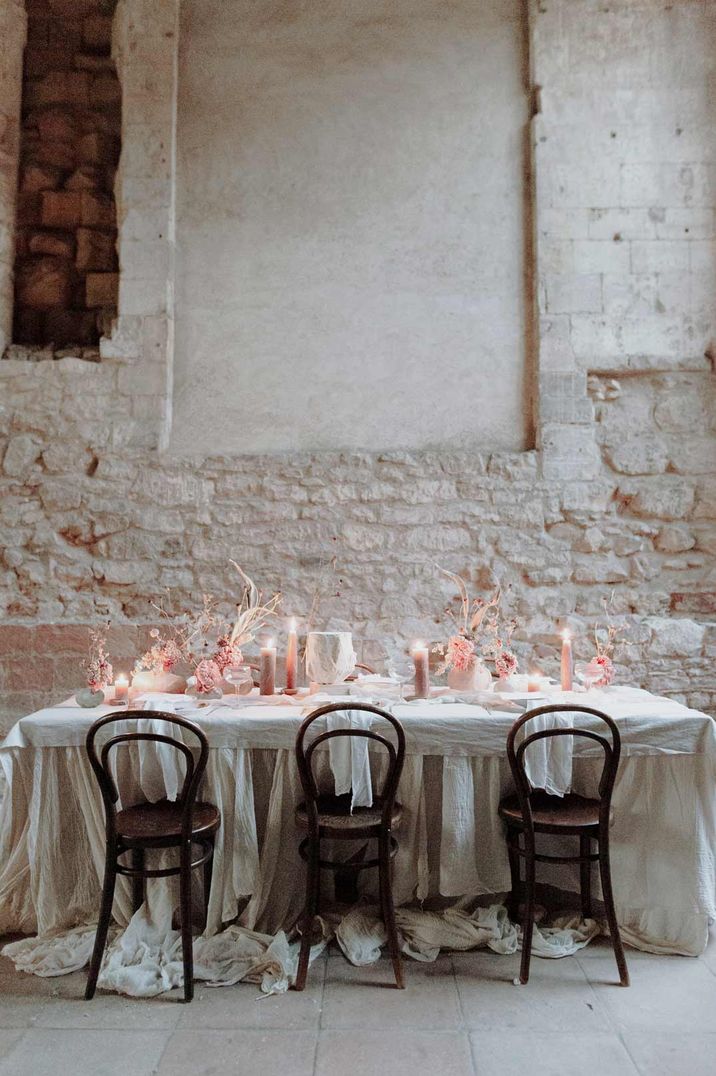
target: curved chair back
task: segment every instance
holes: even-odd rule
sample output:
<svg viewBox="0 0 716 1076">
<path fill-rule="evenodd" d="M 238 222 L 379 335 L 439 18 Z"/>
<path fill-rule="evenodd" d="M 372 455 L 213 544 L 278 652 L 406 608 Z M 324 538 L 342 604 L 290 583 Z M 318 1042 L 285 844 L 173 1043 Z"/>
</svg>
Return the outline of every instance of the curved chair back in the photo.
<svg viewBox="0 0 716 1076">
<path fill-rule="evenodd" d="M 93 723 L 86 736 L 86 748 L 90 763 L 98 781 L 104 803 L 108 838 L 115 836 L 116 809 L 119 793 L 115 779 L 109 764 L 110 751 L 121 744 L 141 741 L 167 744 L 184 755 L 186 769 L 183 784 L 177 801 L 182 807 L 182 838 L 187 840 L 191 836 L 192 820 L 192 810 L 208 759 L 208 742 L 204 733 L 198 725 L 178 715 L 160 711 L 128 710 L 121 713 L 107 715 Z M 199 755 L 196 761 L 192 750 L 180 739 L 154 732 L 122 732 L 106 741 L 98 754 L 95 742 L 98 732 L 104 727 L 113 723 L 144 720 L 158 720 L 178 726 L 191 732 L 198 742 Z"/>
<path fill-rule="evenodd" d="M 578 737 L 595 741 L 604 752 L 604 762 L 598 786 L 600 805 L 600 823 L 608 822 L 611 799 L 621 752 L 621 737 L 616 723 L 607 714 L 593 708 L 569 703 L 548 705 L 531 710 L 515 721 L 510 730 L 507 741 L 507 756 L 515 785 L 525 825 L 532 831 L 533 823 L 530 799 L 531 787 L 525 771 L 524 756 L 529 746 L 539 740 L 567 736 Z M 568 727 L 545 729 L 526 735 L 520 744 L 516 746 L 517 735 L 525 724 L 537 717 L 562 712 L 588 714 L 601 720 L 608 727 L 609 737 L 578 727 Z"/>
<path fill-rule="evenodd" d="M 309 827 L 314 833 L 318 834 L 318 793 L 312 762 L 315 749 L 321 744 L 335 738 L 360 738 L 379 743 L 388 752 L 389 766 L 379 796 L 382 803 L 382 824 L 389 828 L 396 794 L 403 767 L 405 751 L 405 735 L 401 723 L 388 712 L 370 704 L 351 702 L 324 705 L 312 712 L 303 722 L 297 734 L 295 749 L 298 769 L 305 798 Z M 395 735 L 396 744 L 374 730 L 353 728 L 331 730 L 320 734 L 305 747 L 306 735 L 313 723 L 325 715 L 342 711 L 363 711 L 373 714 L 389 723 Z"/>
</svg>

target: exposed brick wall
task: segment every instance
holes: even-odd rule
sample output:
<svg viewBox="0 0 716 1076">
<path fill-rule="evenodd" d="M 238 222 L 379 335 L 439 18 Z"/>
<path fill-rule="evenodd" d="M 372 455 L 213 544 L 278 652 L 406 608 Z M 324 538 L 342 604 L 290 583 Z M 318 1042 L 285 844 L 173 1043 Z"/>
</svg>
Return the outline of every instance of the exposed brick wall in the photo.
<svg viewBox="0 0 716 1076">
<path fill-rule="evenodd" d="M 112 190 L 120 145 L 121 89 L 110 53 L 113 3 L 108 0 L 82 0 L 81 4 L 60 0 L 30 0 L 28 7 L 28 28 L 24 64 L 20 171 L 16 235 L 14 339 L 17 344 L 45 345 L 97 345 L 102 332 L 108 331 L 117 306 L 116 212 Z"/>
<path fill-rule="evenodd" d="M 711 344 L 714 334 L 714 163 L 711 56 L 715 55 L 713 5 L 691 1 L 615 0 L 608 6 L 587 0 L 539 0 L 531 5 L 531 54 L 542 107 L 533 122 L 539 365 L 539 450 L 511 457 L 452 451 L 175 459 L 154 449 L 170 386 L 166 286 L 158 274 L 126 273 L 127 306 L 100 363 L 0 361 L 0 606 L 6 613 L 0 641 L 0 688 L 6 721 L 76 685 L 87 624 L 112 619 L 116 657 L 126 660 L 141 646 L 134 625 L 154 620 L 148 600 L 169 589 L 173 608 L 195 605 L 202 591 L 228 595 L 233 579 L 227 560 L 234 556 L 267 587 L 284 590 L 286 613 L 305 614 L 320 589 L 320 621 L 353 629 L 369 662 L 419 635 L 435 640 L 445 633 L 436 622 L 448 595 L 433 570 L 436 561 L 469 576 L 477 588 L 494 574 L 510 585 L 522 657 L 556 668 L 558 619 L 570 614 L 577 636 L 576 655 L 589 657 L 591 628 L 607 596 L 632 620 L 631 638 L 617 652 L 619 676 L 716 713 L 716 471 Z M 139 133 L 125 181 L 128 259 L 166 203 L 163 187 L 155 205 L 144 193 L 157 135 L 148 140 L 136 114 Z M 146 28 L 156 9 L 148 0 L 121 0 L 129 14 L 123 53 L 139 69 L 142 47 L 159 53 Z M 141 79 L 136 71 L 130 99 L 142 107 Z M 155 98 L 147 93 L 146 121 L 158 122 Z"/>
</svg>

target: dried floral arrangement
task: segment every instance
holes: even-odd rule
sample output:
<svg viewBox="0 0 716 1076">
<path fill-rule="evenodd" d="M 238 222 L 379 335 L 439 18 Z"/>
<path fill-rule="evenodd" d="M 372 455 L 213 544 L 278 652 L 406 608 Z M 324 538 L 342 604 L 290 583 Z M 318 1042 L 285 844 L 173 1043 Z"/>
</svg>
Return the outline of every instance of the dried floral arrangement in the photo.
<svg viewBox="0 0 716 1076">
<path fill-rule="evenodd" d="M 459 599 L 459 609 L 457 613 L 449 606 L 445 611 L 454 628 L 446 644 L 438 644 L 433 650 L 443 655 L 443 659 L 437 671 L 441 673 L 453 668 L 459 671 L 470 671 L 478 661 L 493 660 L 499 678 L 510 676 L 517 668 L 517 658 L 510 648 L 512 635 L 516 625 L 514 621 L 504 619 L 501 612 L 502 589 L 498 583 L 489 598 L 478 597 L 471 599 L 465 581 L 458 575 L 437 566 L 439 571 L 455 585 Z"/>
<path fill-rule="evenodd" d="M 94 691 L 101 690 L 112 684 L 113 678 L 113 668 L 110 662 L 106 647 L 106 631 L 109 626 L 109 622 L 105 628 L 89 628 L 89 637 L 88 656 L 82 663 L 82 668 L 86 671 L 88 687 Z"/>
<path fill-rule="evenodd" d="M 594 682 L 594 686 L 599 687 L 607 686 L 613 683 L 615 675 L 613 660 L 613 654 L 617 641 L 624 635 L 625 625 L 623 621 L 619 622 L 614 620 L 610 608 L 612 601 L 611 596 L 608 601 L 604 599 L 603 604 L 605 617 L 604 622 L 597 622 L 594 630 L 595 654 L 591 660 L 590 664 L 599 666 L 602 673 L 601 678 Z"/>
</svg>

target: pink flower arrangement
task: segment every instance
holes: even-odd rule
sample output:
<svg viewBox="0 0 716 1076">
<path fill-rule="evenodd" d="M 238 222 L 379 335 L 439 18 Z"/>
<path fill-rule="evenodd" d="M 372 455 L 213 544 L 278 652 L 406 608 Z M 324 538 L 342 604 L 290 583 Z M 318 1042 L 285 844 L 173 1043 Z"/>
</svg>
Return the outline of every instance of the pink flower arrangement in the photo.
<svg viewBox="0 0 716 1076">
<path fill-rule="evenodd" d="M 448 641 L 444 662 L 445 668 L 454 668 L 460 671 L 468 671 L 474 663 L 475 659 L 475 643 L 471 640 L 461 635 L 453 635 Z"/>
<path fill-rule="evenodd" d="M 592 664 L 600 666 L 602 670 L 602 675 L 600 679 L 595 682 L 594 686 L 608 686 L 614 681 L 615 671 L 613 663 L 610 657 L 603 653 L 592 659 Z"/>
<path fill-rule="evenodd" d="M 155 674 L 172 672 L 182 659 L 182 652 L 176 641 L 172 639 L 161 639 L 159 630 L 155 628 L 150 630 L 150 637 L 156 640 L 150 648 L 136 663 L 136 670 L 145 670 Z"/>
<path fill-rule="evenodd" d="M 506 679 L 514 673 L 518 666 L 518 660 L 514 653 L 508 649 L 502 649 L 495 659 L 495 667 L 497 674 L 500 679 Z"/>
<path fill-rule="evenodd" d="M 242 652 L 236 643 L 232 643 L 229 637 L 225 636 L 221 636 L 217 641 L 217 648 L 212 660 L 223 674 L 226 668 L 235 665 L 242 664 L 243 660 Z"/>
<path fill-rule="evenodd" d="M 111 685 L 113 678 L 113 669 L 106 648 L 106 637 L 100 629 L 89 629 L 89 646 L 88 657 L 82 664 L 87 673 L 87 683 L 90 688 L 95 691 Z"/>
<path fill-rule="evenodd" d="M 209 693 L 219 687 L 223 679 L 221 671 L 215 661 L 208 659 L 203 659 L 198 664 L 195 670 L 195 683 L 197 692 L 202 694 Z"/>
</svg>

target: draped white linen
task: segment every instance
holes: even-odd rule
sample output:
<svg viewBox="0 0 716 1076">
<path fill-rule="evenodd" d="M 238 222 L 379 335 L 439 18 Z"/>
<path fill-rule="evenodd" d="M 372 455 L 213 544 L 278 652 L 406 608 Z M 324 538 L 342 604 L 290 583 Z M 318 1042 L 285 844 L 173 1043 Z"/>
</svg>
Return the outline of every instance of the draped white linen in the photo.
<svg viewBox="0 0 716 1076">
<path fill-rule="evenodd" d="M 618 917 L 626 941 L 640 949 L 696 955 L 706 946 L 708 920 L 716 915 L 716 726 L 707 716 L 636 689 L 612 689 L 589 694 L 589 703 L 613 715 L 622 733 L 623 756 L 613 800 L 612 866 Z M 221 808 L 206 932 L 196 945 L 200 975 L 215 981 L 248 977 L 268 990 L 283 989 L 291 980 L 295 949 L 283 932 L 293 926 L 302 906 L 304 871 L 293 817 L 301 793 L 292 749 L 302 709 L 289 705 L 235 707 L 233 699 L 211 707 L 184 711 L 203 726 L 211 747 L 202 797 Z M 19 720 L 0 748 L 7 788 L 0 817 L 0 931 L 41 935 L 16 944 L 9 954 L 29 970 L 69 970 L 88 953 L 98 909 L 104 856 L 104 813 L 83 746 L 87 728 L 104 710 L 82 711 L 70 703 Z M 424 702 L 393 707 L 406 731 L 407 755 L 399 792 L 404 814 L 395 866 L 395 902 L 405 904 L 435 896 L 458 899 L 505 893 L 510 884 L 503 830 L 495 808 L 512 784 L 505 759 L 505 738 L 515 716 L 467 705 Z M 181 972 L 171 920 L 173 893 L 167 885 L 163 900 L 154 896 L 114 945 L 103 971 L 105 985 L 143 994 L 169 988 Z M 410 955 L 433 953 L 445 937 L 467 932 L 478 945 L 488 936 L 500 951 L 515 951 L 518 934 L 498 913 L 462 907 L 434 918 L 416 908 L 401 908 L 399 921 Z M 156 799 L 176 791 L 181 771 L 164 750 L 142 744 L 123 753 L 121 781 L 138 796 Z M 563 759 L 541 771 L 562 791 L 566 774 L 574 790 L 586 792 L 601 766 L 599 749 L 577 739 L 566 771 Z M 544 934 L 544 953 L 564 952 L 588 941 L 592 927 L 573 923 Z M 577 892 L 578 868 L 545 865 L 539 879 Z M 337 939 L 358 960 L 367 943 L 350 916 Z M 132 917 L 128 882 L 118 880 L 114 919 L 124 928 Z M 318 752 L 321 781 L 330 781 L 330 752 Z M 366 901 L 375 896 L 374 871 L 360 877 Z M 177 698 L 153 698 L 154 708 L 178 704 Z M 221 931 L 240 914 L 237 926 Z M 566 697 L 577 705 L 586 696 Z"/>
</svg>

